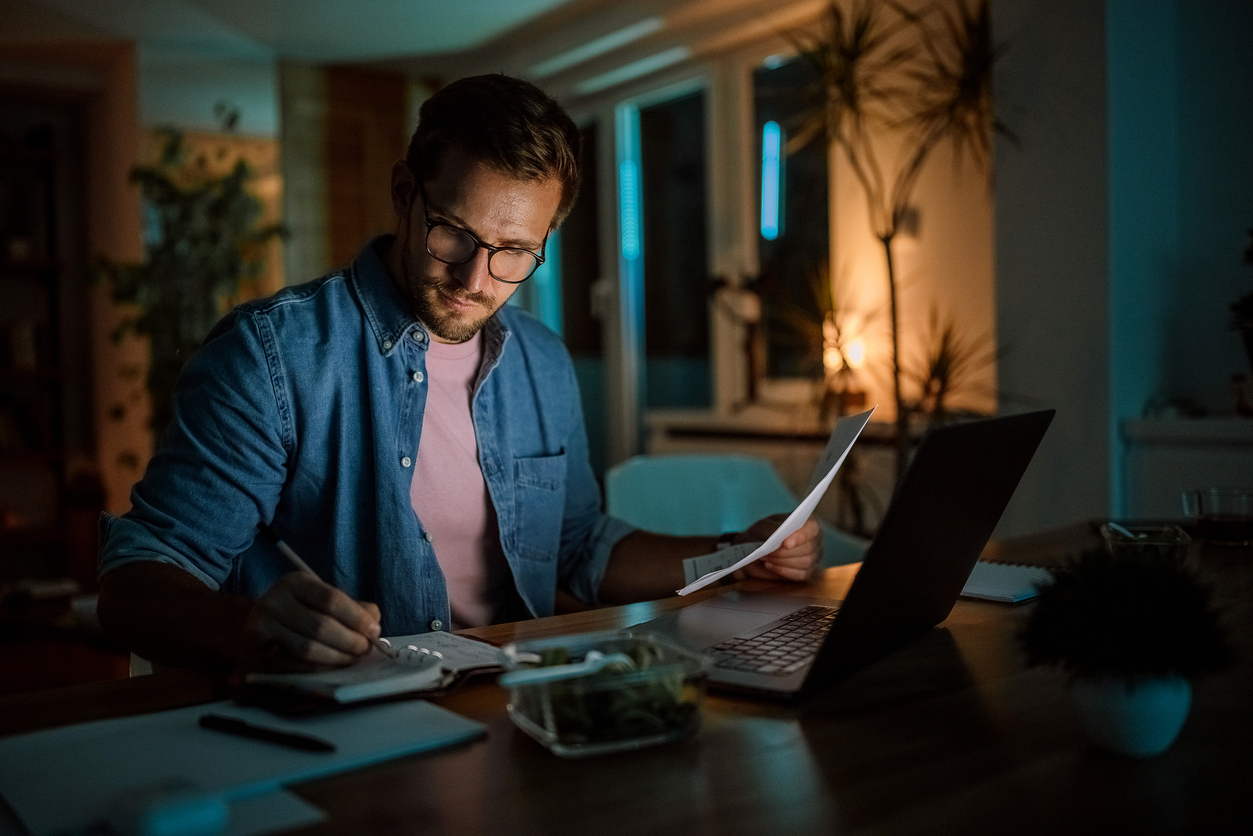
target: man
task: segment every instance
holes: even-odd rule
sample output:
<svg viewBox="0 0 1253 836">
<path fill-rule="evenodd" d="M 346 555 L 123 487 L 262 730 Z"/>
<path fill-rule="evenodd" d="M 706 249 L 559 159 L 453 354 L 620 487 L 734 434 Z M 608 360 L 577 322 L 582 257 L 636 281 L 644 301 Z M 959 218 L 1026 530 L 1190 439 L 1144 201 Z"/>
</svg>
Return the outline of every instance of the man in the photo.
<svg viewBox="0 0 1253 836">
<path fill-rule="evenodd" d="M 160 663 L 293 667 L 347 664 L 368 651 L 374 638 L 551 614 L 558 586 L 590 603 L 630 601 L 670 594 L 683 583 L 682 558 L 714 551 L 715 537 L 668 537 L 642 532 L 600 513 L 571 362 L 559 339 L 526 313 L 502 305 L 543 260 L 547 237 L 568 212 L 578 188 L 579 133 L 561 107 L 528 82 L 495 75 L 459 80 L 426 101 L 406 159 L 393 167 L 391 193 L 398 220 L 396 234 L 371 242 L 348 269 L 236 309 L 214 329 L 179 379 L 173 423 L 133 495 L 130 513 L 102 524 L 100 617 L 106 628 L 141 655 Z M 753 576 L 804 580 L 816 564 L 821 546 L 813 520 L 750 571 Z M 296 572 L 256 530 L 269 522 L 319 576 Z M 763 540 L 778 522 L 761 521 L 739 537 Z"/>
</svg>

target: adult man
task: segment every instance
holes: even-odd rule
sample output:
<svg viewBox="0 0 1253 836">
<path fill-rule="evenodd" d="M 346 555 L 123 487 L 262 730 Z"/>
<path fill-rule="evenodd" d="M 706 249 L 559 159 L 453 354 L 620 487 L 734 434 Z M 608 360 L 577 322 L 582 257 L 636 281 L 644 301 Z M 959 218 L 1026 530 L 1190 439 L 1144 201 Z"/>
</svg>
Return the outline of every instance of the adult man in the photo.
<svg viewBox="0 0 1253 836">
<path fill-rule="evenodd" d="M 426 102 L 406 160 L 394 165 L 391 191 L 398 222 L 396 235 L 371 242 L 347 270 L 235 310 L 216 327 L 183 373 L 176 398 L 175 420 L 134 495 L 132 512 L 104 524 L 100 616 L 106 627 L 140 654 L 159 662 L 265 666 L 346 664 L 369 649 L 372 638 L 550 613 L 558 585 L 589 602 L 634 600 L 668 594 L 682 584 L 681 558 L 713 551 L 714 538 L 674 538 L 641 532 L 600 513 L 571 364 L 558 338 L 525 313 L 501 306 L 542 260 L 547 236 L 568 211 L 577 191 L 579 135 L 565 111 L 531 84 L 502 76 L 482 76 L 453 83 Z M 753 571 L 762 577 L 806 578 L 818 559 L 818 527 L 811 521 Z M 270 522 L 323 579 L 296 572 L 255 532 L 258 522 Z M 763 539 L 775 524 L 764 520 L 745 535 Z"/>
</svg>

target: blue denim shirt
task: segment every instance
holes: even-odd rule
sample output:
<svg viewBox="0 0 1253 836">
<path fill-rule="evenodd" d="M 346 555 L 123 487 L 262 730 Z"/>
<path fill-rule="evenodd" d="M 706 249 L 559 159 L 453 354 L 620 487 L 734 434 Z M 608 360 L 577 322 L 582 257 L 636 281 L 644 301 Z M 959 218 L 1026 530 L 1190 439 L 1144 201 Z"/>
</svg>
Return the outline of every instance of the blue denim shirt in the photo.
<svg viewBox="0 0 1253 836">
<path fill-rule="evenodd" d="M 417 633 L 450 625 L 445 580 L 409 499 L 425 406 L 425 354 L 431 335 L 411 314 L 378 255 L 389 240 L 374 240 L 346 270 L 239 307 L 218 324 L 182 372 L 175 399 L 175 416 L 143 478 L 132 491 L 132 511 L 103 523 L 100 574 L 135 560 L 161 561 L 183 568 L 213 588 L 257 598 L 291 567 L 269 543 L 256 536 L 258 522 L 268 521 L 323 579 L 356 598 L 380 605 L 384 636 Z M 593 604 L 612 548 L 632 527 L 600 513 L 600 493 L 589 464 L 585 431 L 572 364 L 560 338 L 524 311 L 506 305 L 484 326 L 484 357 L 471 403 L 479 461 L 497 518 L 503 551 L 523 602 L 534 616 L 551 615 L 558 586 Z"/>
</svg>

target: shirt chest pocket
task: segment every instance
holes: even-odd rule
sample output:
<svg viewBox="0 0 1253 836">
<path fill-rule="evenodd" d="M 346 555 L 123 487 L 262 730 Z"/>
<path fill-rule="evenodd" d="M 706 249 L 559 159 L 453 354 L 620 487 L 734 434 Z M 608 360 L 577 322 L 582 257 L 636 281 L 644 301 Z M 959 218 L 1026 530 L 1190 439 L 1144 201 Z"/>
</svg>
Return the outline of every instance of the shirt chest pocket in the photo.
<svg viewBox="0 0 1253 836">
<path fill-rule="evenodd" d="M 516 539 L 521 556 L 527 559 L 547 562 L 555 560 L 560 548 L 562 523 L 564 513 L 566 477 L 566 455 L 562 453 L 551 456 L 514 458 L 514 483 L 517 500 Z"/>
</svg>

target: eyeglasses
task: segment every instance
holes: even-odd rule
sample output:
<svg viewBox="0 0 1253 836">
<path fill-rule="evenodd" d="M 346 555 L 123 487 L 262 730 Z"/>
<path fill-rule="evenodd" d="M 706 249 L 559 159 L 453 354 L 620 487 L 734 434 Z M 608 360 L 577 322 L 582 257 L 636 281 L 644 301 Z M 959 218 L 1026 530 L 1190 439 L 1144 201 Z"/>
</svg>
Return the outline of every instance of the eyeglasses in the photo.
<svg viewBox="0 0 1253 836">
<path fill-rule="evenodd" d="M 423 203 L 424 220 L 427 228 L 426 251 L 438 261 L 451 265 L 461 265 L 473 259 L 480 248 L 488 250 L 488 270 L 493 279 L 508 284 L 520 284 L 532 276 L 545 259 L 546 235 L 539 254 L 524 249 L 512 247 L 496 247 L 485 243 L 468 230 L 445 222 L 431 220 L 424 187 L 420 181 L 418 187 Z"/>
</svg>

